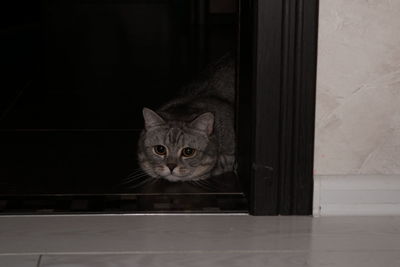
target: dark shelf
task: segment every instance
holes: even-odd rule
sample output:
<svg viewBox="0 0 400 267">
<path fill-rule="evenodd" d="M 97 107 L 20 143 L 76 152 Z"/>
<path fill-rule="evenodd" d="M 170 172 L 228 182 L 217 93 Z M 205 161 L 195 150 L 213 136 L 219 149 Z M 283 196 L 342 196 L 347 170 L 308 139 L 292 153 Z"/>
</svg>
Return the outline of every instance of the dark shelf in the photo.
<svg viewBox="0 0 400 267">
<path fill-rule="evenodd" d="M 169 182 L 163 179 L 155 180 L 146 176 L 138 179 L 129 178 L 130 174 L 138 169 L 136 158 L 136 142 L 139 132 L 134 130 L 128 131 L 92 130 L 88 131 L 76 130 L 60 130 L 38 130 L 0 131 L 0 156 L 2 163 L 0 167 L 0 214 L 21 214 L 32 213 L 37 214 L 87 212 L 178 212 L 245 212 L 247 203 L 235 174 L 230 173 L 202 181 L 192 182 Z"/>
<path fill-rule="evenodd" d="M 248 204 L 246 198 L 241 194 L 192 194 L 158 195 L 154 195 L 113 195 L 91 196 L 33 196 L 21 198 L 19 197 L 0 197 L 0 215 L 8 215 L 29 214 L 40 215 L 63 214 L 103 214 L 110 213 L 114 214 L 139 213 L 248 213 Z"/>
</svg>

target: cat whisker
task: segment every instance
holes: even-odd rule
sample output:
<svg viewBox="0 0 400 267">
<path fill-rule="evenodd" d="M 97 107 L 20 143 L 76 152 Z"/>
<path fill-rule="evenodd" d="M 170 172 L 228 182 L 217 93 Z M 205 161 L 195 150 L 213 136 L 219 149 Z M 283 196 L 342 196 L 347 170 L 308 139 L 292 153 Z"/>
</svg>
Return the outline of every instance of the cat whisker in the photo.
<svg viewBox="0 0 400 267">
<path fill-rule="evenodd" d="M 131 183 L 140 181 L 142 179 L 148 175 L 146 175 L 144 173 L 144 175 L 134 178 L 123 180 L 120 184 L 120 185 L 124 185 L 131 184 Z"/>
<path fill-rule="evenodd" d="M 206 68 L 197 79 L 186 85 L 177 97 L 166 103 L 156 111 L 144 107 L 142 111 L 145 127 L 164 126 L 159 128 L 154 127 L 154 131 L 142 131 L 139 138 L 137 159 L 140 166 L 150 168 L 146 172 L 154 176 L 158 173 L 160 164 L 166 165 L 170 164 L 183 163 L 182 169 L 187 169 L 189 174 L 193 174 L 197 176 L 183 175 L 182 180 L 190 183 L 190 179 L 208 178 L 211 174 L 206 166 L 212 165 L 216 167 L 211 173 L 223 173 L 227 170 L 231 171 L 235 155 L 231 153 L 221 153 L 225 151 L 234 151 L 235 145 L 234 122 L 234 110 L 232 105 L 235 101 L 235 59 L 232 53 L 228 53 Z M 170 152 L 180 150 L 181 156 L 192 159 L 182 162 L 170 162 Z M 213 189 L 213 184 L 201 181 L 192 181 L 193 185 L 209 190 Z M 213 135 L 217 131 L 223 133 L 230 133 L 225 135 L 215 135 L 215 142 L 204 143 L 204 137 Z M 182 147 L 181 140 L 190 140 L 193 147 Z M 193 106 L 200 107 L 205 113 L 193 112 Z M 194 130 L 190 137 L 186 137 L 186 128 Z M 178 121 L 181 126 L 171 125 L 170 121 Z M 216 118 L 225 123 L 214 123 Z M 218 154 L 218 147 L 225 148 Z M 200 169 L 195 169 L 201 165 Z M 136 178 L 136 173 L 132 174 Z"/>
<path fill-rule="evenodd" d="M 143 172 L 144 173 L 138 173 L 138 174 L 126 177 L 125 179 L 134 179 L 138 177 L 146 176 L 147 174 Z"/>
<path fill-rule="evenodd" d="M 136 175 L 144 173 L 145 172 L 141 169 L 137 169 L 139 170 L 136 170 L 130 173 L 127 177 L 131 177 Z"/>
<path fill-rule="evenodd" d="M 128 184 L 141 179 L 142 178 L 147 176 L 147 174 L 143 173 L 139 174 L 135 176 L 129 177 L 124 178 L 119 184 L 119 185 L 123 185 Z"/>
<path fill-rule="evenodd" d="M 156 181 L 157 183 L 159 179 L 157 178 L 153 178 L 153 180 L 147 185 L 152 185 L 156 183 Z"/>
<path fill-rule="evenodd" d="M 139 183 L 133 186 L 129 186 L 128 188 L 130 189 L 134 189 L 142 186 L 146 184 L 153 179 L 155 178 L 151 177 L 148 177 L 150 178 L 147 178 Z"/>
</svg>

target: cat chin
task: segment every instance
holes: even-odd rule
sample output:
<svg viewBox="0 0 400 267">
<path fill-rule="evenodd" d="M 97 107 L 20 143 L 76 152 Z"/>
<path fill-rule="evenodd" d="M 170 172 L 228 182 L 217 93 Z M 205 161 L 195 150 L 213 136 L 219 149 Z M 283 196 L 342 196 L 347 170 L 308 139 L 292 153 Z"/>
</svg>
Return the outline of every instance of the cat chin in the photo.
<svg viewBox="0 0 400 267">
<path fill-rule="evenodd" d="M 205 175 L 198 177 L 180 177 L 173 175 L 169 175 L 161 177 L 171 182 L 183 182 L 192 181 L 203 180 L 209 178 L 209 175 Z"/>
<path fill-rule="evenodd" d="M 169 175 L 167 176 L 163 176 L 163 178 L 171 182 L 182 182 L 198 180 L 200 179 L 198 177 L 194 177 L 196 178 L 181 176 L 181 177 L 173 175 Z"/>
<path fill-rule="evenodd" d="M 172 175 L 166 175 L 168 176 L 163 176 L 163 178 L 171 182 L 174 182 L 183 181 L 185 180 L 181 178 L 183 177 L 179 177 Z"/>
</svg>

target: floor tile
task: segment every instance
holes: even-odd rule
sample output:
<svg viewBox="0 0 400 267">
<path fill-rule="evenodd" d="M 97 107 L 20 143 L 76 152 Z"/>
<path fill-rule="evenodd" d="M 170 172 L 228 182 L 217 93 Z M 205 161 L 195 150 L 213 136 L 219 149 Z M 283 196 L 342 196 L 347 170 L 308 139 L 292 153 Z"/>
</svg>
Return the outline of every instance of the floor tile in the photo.
<svg viewBox="0 0 400 267">
<path fill-rule="evenodd" d="M 346 266 L 357 267 L 374 267 L 379 266 L 392 267 L 396 267 L 400 266 L 400 251 L 368 252 L 294 252 L 273 252 L 269 253 L 229 252 L 201 253 L 202 252 L 175 254 L 149 254 L 127 255 L 80 255 L 58 256 L 43 256 L 41 267 L 109 267 L 116 266 L 121 267 L 150 266 L 169 267 L 183 266 L 187 267 L 214 266 L 240 267 L 244 266 L 261 267 L 321 267 L 319 266 L 330 267 Z"/>
<path fill-rule="evenodd" d="M 281 217 L 267 217 L 233 216 L 227 216 L 108 216 L 26 217 L 0 218 L 0 239 L 9 241 L 0 243 L 0 253 L 13 252 L 45 253 L 50 252 L 109 252 L 132 251 L 138 252 L 149 251 L 182 251 L 205 250 L 209 251 L 218 250 L 270 250 L 293 249 L 307 249 L 311 247 L 312 217 L 287 218 Z"/>
<path fill-rule="evenodd" d="M 87 216 L 35 217 L 0 217 L 0 253 L 36 253 L 40 254 L 53 253 L 146 253 L 150 252 L 165 253 L 183 253 L 223 251 L 240 251 L 244 252 L 255 251 L 267 252 L 286 251 L 312 251 L 316 252 L 337 251 L 367 251 L 400 250 L 400 217 L 349 217 L 327 218 L 297 217 L 266 217 L 217 215 L 213 216 L 180 216 Z"/>
<path fill-rule="evenodd" d="M 36 267 L 38 262 L 39 256 L 40 255 L 34 256 L 19 255 L 13 256 L 8 256 L 0 255 L 0 266 L 3 267 Z"/>
<path fill-rule="evenodd" d="M 373 267 L 381 266 L 390 267 L 396 267 L 400 266 L 400 250 L 393 250 L 389 251 L 361 251 L 319 252 L 314 252 L 310 253 L 309 257 L 305 266 L 318 267 L 324 266 L 325 267 Z"/>
<path fill-rule="evenodd" d="M 183 266 L 187 267 L 218 266 L 235 267 L 250 266 L 254 267 L 263 266 L 285 267 L 292 266 L 306 266 L 307 258 L 307 253 L 301 253 L 266 254 L 250 253 L 190 253 L 188 254 L 172 254 L 166 255 L 152 254 L 130 255 L 113 255 L 103 256 L 99 255 L 83 256 L 52 256 L 44 257 L 42 261 L 41 267 L 98 267 L 96 266 L 107 267 L 115 266 L 124 267 L 148 266 L 171 267 Z"/>
</svg>

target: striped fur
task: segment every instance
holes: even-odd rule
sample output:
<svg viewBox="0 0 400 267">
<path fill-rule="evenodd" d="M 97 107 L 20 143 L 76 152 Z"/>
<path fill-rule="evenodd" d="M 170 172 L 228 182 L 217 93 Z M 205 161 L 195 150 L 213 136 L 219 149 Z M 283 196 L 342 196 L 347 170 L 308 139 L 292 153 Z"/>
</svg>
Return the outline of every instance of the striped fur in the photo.
<svg viewBox="0 0 400 267">
<path fill-rule="evenodd" d="M 226 172 L 233 171 L 235 160 L 235 143 L 233 103 L 234 99 L 234 63 L 231 56 L 226 56 L 206 71 L 201 80 L 196 81 L 183 90 L 183 94 L 167 103 L 155 112 L 145 108 L 143 112 L 145 123 L 145 128 L 142 132 L 139 141 L 138 158 L 140 165 L 145 172 L 152 177 L 163 178 L 172 181 L 184 181 L 205 179 L 211 176 L 219 175 Z M 186 146 L 196 150 L 195 156 L 188 158 L 182 156 L 182 151 Z M 167 155 L 159 155 L 153 150 L 156 145 L 163 145 L 167 150 Z M 167 164 L 176 164 L 175 168 L 171 171 Z"/>
</svg>

